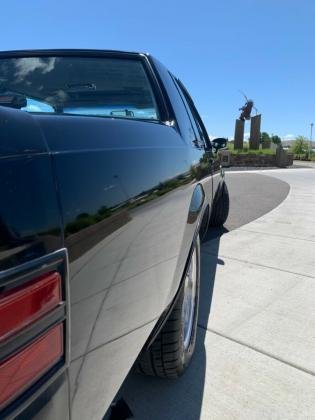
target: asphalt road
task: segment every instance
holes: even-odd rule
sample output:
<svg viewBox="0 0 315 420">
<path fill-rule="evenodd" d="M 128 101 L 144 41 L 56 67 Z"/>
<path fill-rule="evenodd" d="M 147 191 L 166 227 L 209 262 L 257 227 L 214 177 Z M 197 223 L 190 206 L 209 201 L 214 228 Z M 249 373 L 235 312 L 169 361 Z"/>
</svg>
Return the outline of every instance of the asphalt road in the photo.
<svg viewBox="0 0 315 420">
<path fill-rule="evenodd" d="M 225 175 L 230 197 L 230 210 L 228 219 L 225 224 L 225 228 L 230 231 L 250 222 L 260 217 L 270 211 L 281 203 L 286 197 L 289 192 L 290 188 L 289 184 L 283 181 L 270 176 L 263 175 L 255 173 L 228 173 Z"/>
</svg>

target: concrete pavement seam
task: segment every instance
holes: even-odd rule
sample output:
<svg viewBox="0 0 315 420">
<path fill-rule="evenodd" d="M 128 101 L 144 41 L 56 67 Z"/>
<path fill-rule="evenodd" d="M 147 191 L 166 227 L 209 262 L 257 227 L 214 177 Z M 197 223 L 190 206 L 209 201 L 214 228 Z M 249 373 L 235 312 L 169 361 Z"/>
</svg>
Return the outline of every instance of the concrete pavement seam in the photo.
<svg viewBox="0 0 315 420">
<path fill-rule="evenodd" d="M 212 329 L 207 328 L 199 324 L 198 323 L 198 327 L 209 332 L 219 336 L 247 348 L 261 354 L 265 356 L 273 359 L 277 361 L 302 372 L 308 374 L 312 376 L 315 376 L 315 372 L 312 371 L 296 364 L 285 360 L 266 351 L 257 347 L 251 345 L 241 340 L 235 339 L 217 331 Z"/>
<path fill-rule="evenodd" d="M 302 238 L 295 237 L 279 234 L 274 233 L 257 231 L 240 227 L 239 230 L 248 232 L 252 233 L 261 234 L 265 235 L 272 236 L 289 239 L 304 241 L 315 243 L 315 238 L 314 240 Z"/>
<path fill-rule="evenodd" d="M 255 265 L 260 267 L 267 268 L 272 270 L 279 271 L 299 276 L 308 278 L 315 279 L 315 276 L 310 275 L 283 269 L 278 268 L 258 263 L 233 257 L 227 256 L 220 254 L 218 255 L 210 252 L 203 248 L 202 252 L 213 257 L 218 257 L 232 260 L 240 262 L 247 264 Z"/>
</svg>

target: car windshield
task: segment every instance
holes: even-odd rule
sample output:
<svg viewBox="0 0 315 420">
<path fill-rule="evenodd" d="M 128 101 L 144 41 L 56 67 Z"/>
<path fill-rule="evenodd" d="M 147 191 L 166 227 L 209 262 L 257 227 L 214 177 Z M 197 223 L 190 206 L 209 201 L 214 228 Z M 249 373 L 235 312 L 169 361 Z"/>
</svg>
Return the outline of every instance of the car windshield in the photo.
<svg viewBox="0 0 315 420">
<path fill-rule="evenodd" d="M 156 103 L 149 79 L 141 60 L 99 57 L 48 57 L 0 58 L 0 105 L 19 109 L 29 112 L 103 116 L 101 117 L 158 120 L 159 116 Z"/>
</svg>

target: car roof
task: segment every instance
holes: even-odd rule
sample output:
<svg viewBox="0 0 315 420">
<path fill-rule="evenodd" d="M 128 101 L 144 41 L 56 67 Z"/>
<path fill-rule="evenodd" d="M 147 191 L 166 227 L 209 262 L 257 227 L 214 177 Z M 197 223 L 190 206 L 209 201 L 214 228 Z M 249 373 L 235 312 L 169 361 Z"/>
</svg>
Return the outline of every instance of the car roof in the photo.
<svg viewBox="0 0 315 420">
<path fill-rule="evenodd" d="M 78 55 L 87 56 L 92 56 L 96 57 L 101 56 L 136 56 L 149 56 L 148 53 L 128 51 L 114 50 L 88 49 L 27 49 L 25 50 L 18 50 L 4 51 L 0 51 L 0 57 L 17 57 L 24 56 L 22 57 L 43 56 L 74 56 Z"/>
</svg>

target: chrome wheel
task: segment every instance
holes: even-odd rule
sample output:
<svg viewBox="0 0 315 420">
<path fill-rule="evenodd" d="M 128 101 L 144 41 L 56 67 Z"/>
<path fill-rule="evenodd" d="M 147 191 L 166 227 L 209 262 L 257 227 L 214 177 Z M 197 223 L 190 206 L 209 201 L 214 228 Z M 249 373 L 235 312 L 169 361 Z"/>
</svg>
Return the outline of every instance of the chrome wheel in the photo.
<svg viewBox="0 0 315 420">
<path fill-rule="evenodd" d="M 191 340 L 192 333 L 194 321 L 194 317 L 196 302 L 197 283 L 198 279 L 197 277 L 198 273 L 197 262 L 197 252 L 195 247 L 193 252 L 187 273 L 184 282 L 184 296 L 182 309 L 183 331 L 183 341 L 185 350 L 187 350 L 190 344 Z"/>
<path fill-rule="evenodd" d="M 140 372 L 151 375 L 170 378 L 176 378 L 182 375 L 188 366 L 190 362 L 194 352 L 196 341 L 199 301 L 200 279 L 200 241 L 198 235 L 192 245 L 192 250 L 190 258 L 187 262 L 186 271 L 182 280 L 172 308 L 162 328 L 150 346 L 144 350 L 139 357 L 138 366 Z"/>
</svg>

